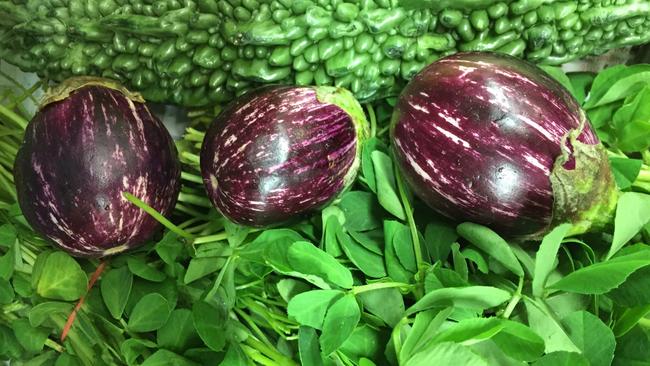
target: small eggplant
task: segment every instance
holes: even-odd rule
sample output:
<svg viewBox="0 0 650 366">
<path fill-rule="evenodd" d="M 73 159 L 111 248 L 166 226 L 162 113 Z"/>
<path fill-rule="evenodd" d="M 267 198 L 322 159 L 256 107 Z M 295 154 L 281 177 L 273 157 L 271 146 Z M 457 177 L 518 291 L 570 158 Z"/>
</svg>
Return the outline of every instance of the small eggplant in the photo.
<svg viewBox="0 0 650 366">
<path fill-rule="evenodd" d="M 169 214 L 175 205 L 180 187 L 180 165 L 173 140 L 163 125 L 148 109 L 139 95 L 131 93 L 110 80 L 91 78 L 73 78 L 63 83 L 46 96 L 39 111 L 27 126 L 23 142 L 17 156 L 14 168 L 19 204 L 26 219 L 35 230 L 75 256 L 99 257 L 117 253 L 143 243 L 151 237 L 159 226 L 156 220 L 124 198 L 123 192 L 131 193 L 164 215 Z"/>
<path fill-rule="evenodd" d="M 362 109 L 351 93 L 345 89 L 330 87 L 311 87 L 271 86 L 249 92 L 229 104 L 216 118 L 206 133 L 201 152 L 201 172 L 208 195 L 215 207 L 225 216 L 232 221 L 246 226 L 263 227 L 285 222 L 322 207 L 334 199 L 354 182 L 360 163 L 360 145 L 368 134 L 368 126 Z"/>
<path fill-rule="evenodd" d="M 602 225 L 609 220 L 616 203 L 617 193 L 605 150 L 579 105 L 566 89 L 538 67 L 516 58 L 501 54 L 476 52 L 457 54 L 438 60 L 418 73 L 400 95 L 394 113 L 391 128 L 392 145 L 402 174 L 416 195 L 438 212 L 454 219 L 471 221 L 489 226 L 508 236 L 537 239 L 557 223 L 570 222 L 574 224 L 574 233 L 586 232 L 591 226 Z"/>
</svg>

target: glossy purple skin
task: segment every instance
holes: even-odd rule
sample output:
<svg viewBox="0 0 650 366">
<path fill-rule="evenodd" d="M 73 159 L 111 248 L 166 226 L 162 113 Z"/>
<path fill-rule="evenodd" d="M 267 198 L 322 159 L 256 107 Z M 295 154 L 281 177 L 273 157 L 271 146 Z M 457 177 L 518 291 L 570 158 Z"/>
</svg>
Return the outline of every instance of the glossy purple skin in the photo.
<svg viewBox="0 0 650 366">
<path fill-rule="evenodd" d="M 180 166 L 173 140 L 161 122 L 151 114 L 144 104 L 131 101 L 118 91 L 98 86 L 88 86 L 77 90 L 64 100 L 49 104 L 39 111 L 29 124 L 15 163 L 15 179 L 20 206 L 27 220 L 34 229 L 73 255 L 98 257 L 133 247 L 144 242 L 152 236 L 159 225 L 155 219 L 125 199 L 121 192 L 129 192 L 166 216 L 175 205 L 180 187 Z"/>
<path fill-rule="evenodd" d="M 344 188 L 346 174 L 353 164 L 356 152 L 356 133 L 351 117 L 343 110 L 335 105 L 320 103 L 313 88 L 303 87 L 272 86 L 247 93 L 226 107 L 214 121 L 207 132 L 201 151 L 201 170 L 208 196 L 219 211 L 232 221 L 247 226 L 262 227 L 280 223 L 323 206 L 337 196 Z"/>
<path fill-rule="evenodd" d="M 552 222 L 554 198 L 550 177 L 555 161 L 562 153 L 562 138 L 572 130 L 580 128 L 580 107 L 567 90 L 536 66 L 509 56 L 490 53 L 461 53 L 437 61 L 420 72 L 408 85 L 401 95 L 396 106 L 392 131 L 393 144 L 397 159 L 406 180 L 417 195 L 431 207 L 448 217 L 485 224 L 507 235 L 527 235 L 545 230 Z M 588 122 L 577 140 L 589 144 L 598 144 L 598 139 Z M 570 161 L 564 166 L 571 170 L 574 162 Z"/>
</svg>

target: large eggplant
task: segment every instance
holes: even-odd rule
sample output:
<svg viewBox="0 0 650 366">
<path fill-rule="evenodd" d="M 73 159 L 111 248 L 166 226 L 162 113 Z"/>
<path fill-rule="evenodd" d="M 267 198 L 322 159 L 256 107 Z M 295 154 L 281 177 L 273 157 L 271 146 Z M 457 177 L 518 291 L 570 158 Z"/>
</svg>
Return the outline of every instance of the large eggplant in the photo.
<svg viewBox="0 0 650 366">
<path fill-rule="evenodd" d="M 354 180 L 359 167 L 361 142 L 368 134 L 368 127 L 361 107 L 348 90 L 330 87 L 312 87 L 270 86 L 247 93 L 231 103 L 220 113 L 207 131 L 201 153 L 201 171 L 208 195 L 217 209 L 233 222 L 254 227 L 263 227 L 284 222 L 325 205 L 347 188 Z"/>
<path fill-rule="evenodd" d="M 75 78 L 64 82 L 44 99 L 41 108 L 29 124 L 15 162 L 15 180 L 20 206 L 27 220 L 34 229 L 73 255 L 98 257 L 121 252 L 144 242 L 152 236 L 158 227 L 157 221 L 123 197 L 123 192 L 129 192 L 166 216 L 174 207 L 180 187 L 180 165 L 172 138 L 161 122 L 150 112 L 139 95 L 131 93 L 109 80 L 90 78 Z"/>
<path fill-rule="evenodd" d="M 506 55 L 476 52 L 458 54 L 438 60 L 420 72 L 401 93 L 394 112 L 391 134 L 396 158 L 406 181 L 416 194 L 431 207 L 445 215 L 458 220 L 468 220 L 488 225 L 506 235 L 527 238 L 538 237 L 560 222 L 573 222 L 575 233 L 584 232 L 594 225 L 601 225 L 609 219 L 616 202 L 616 191 L 606 152 L 577 102 L 566 89 L 539 68 L 529 63 Z"/>
</svg>

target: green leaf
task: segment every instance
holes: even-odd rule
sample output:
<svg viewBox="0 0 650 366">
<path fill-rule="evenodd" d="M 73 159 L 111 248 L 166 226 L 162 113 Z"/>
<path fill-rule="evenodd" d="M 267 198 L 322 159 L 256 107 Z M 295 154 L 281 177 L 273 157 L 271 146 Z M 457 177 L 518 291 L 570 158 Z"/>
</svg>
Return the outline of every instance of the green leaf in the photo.
<svg viewBox="0 0 650 366">
<path fill-rule="evenodd" d="M 337 300 L 345 294 L 341 291 L 335 290 L 314 290 L 301 293 L 292 298 L 288 305 L 287 311 L 288 315 L 294 319 L 299 323 L 317 329 L 322 329 L 323 321 L 326 315 L 327 309 Z"/>
<path fill-rule="evenodd" d="M 452 365 L 475 366 L 488 366 L 487 362 L 468 348 L 455 343 L 446 342 L 442 343 L 434 344 L 426 349 L 417 353 L 406 362 L 403 366 L 430 366 L 435 359 L 435 363 L 439 365 Z"/>
<path fill-rule="evenodd" d="M 610 258 L 642 229 L 650 220 L 650 195 L 634 192 L 625 192 L 619 197 L 616 211 L 614 235 L 611 247 L 607 257 Z"/>
<path fill-rule="evenodd" d="M 404 364 L 412 355 L 423 349 L 431 338 L 435 336 L 441 326 L 452 313 L 454 308 L 449 307 L 439 311 L 435 309 L 423 311 L 416 314 L 411 330 L 405 340 L 399 354 L 400 364 Z"/>
<path fill-rule="evenodd" d="M 374 194 L 362 191 L 352 191 L 344 194 L 338 204 L 345 215 L 345 227 L 347 230 L 360 231 L 367 231 L 381 227 L 381 208 L 376 199 Z"/>
<path fill-rule="evenodd" d="M 608 295 L 615 303 L 622 307 L 631 308 L 650 304 L 650 266 L 646 266 L 634 272 L 620 285 L 609 292 Z"/>
<path fill-rule="evenodd" d="M 336 206 L 332 205 L 323 210 L 321 215 L 323 226 L 323 236 L 322 241 L 326 252 L 335 257 L 339 257 L 343 254 L 336 237 L 336 235 L 340 230 L 341 232 L 346 219 L 344 212 Z"/>
<path fill-rule="evenodd" d="M 588 109 L 607 104 L 624 98 L 637 92 L 650 81 L 650 65 L 640 64 L 631 66 L 619 65 L 608 68 L 600 72 L 594 80 L 588 97 L 583 108 Z"/>
<path fill-rule="evenodd" d="M 299 294 L 310 290 L 312 288 L 308 284 L 302 281 L 297 280 L 289 278 L 286 278 L 279 281 L 276 286 L 280 295 L 284 301 L 288 303 L 294 297 Z"/>
<path fill-rule="evenodd" d="M 561 243 L 564 238 L 571 228 L 572 224 L 563 224 L 556 227 L 544 237 L 536 255 L 535 262 L 535 270 L 533 278 L 532 288 L 534 296 L 539 297 L 543 295 L 548 277 L 554 269 L 556 265 L 556 260 Z"/>
<path fill-rule="evenodd" d="M 164 349 L 160 349 L 150 356 L 143 362 L 141 366 L 198 366 L 197 364 L 177 354 Z"/>
<path fill-rule="evenodd" d="M 182 252 L 184 247 L 180 240 L 179 236 L 175 233 L 171 231 L 167 231 L 161 240 L 156 244 L 154 248 L 156 252 L 162 260 L 166 263 L 171 265 L 176 261 L 178 257 Z"/>
<path fill-rule="evenodd" d="M 406 220 L 405 212 L 397 193 L 397 189 L 392 160 L 388 155 L 380 151 L 373 151 L 371 155 L 377 182 L 377 195 L 379 202 L 384 209 L 401 220 Z"/>
<path fill-rule="evenodd" d="M 377 278 L 381 278 L 387 276 L 383 256 L 370 251 L 355 241 L 346 233 L 341 230 L 336 235 L 340 245 L 346 255 L 354 264 L 358 268 L 368 277 Z"/>
<path fill-rule="evenodd" d="M 236 224 L 228 220 L 224 220 L 224 228 L 226 232 L 229 245 L 234 248 L 238 246 L 244 242 L 251 230 L 249 227 L 244 226 Z"/>
<path fill-rule="evenodd" d="M 650 250 L 645 250 L 634 253 L 618 257 L 582 268 L 570 273 L 565 277 L 556 282 L 549 287 L 569 292 L 584 294 L 603 294 L 617 287 L 627 279 L 632 273 L 641 268 L 650 265 Z"/>
<path fill-rule="evenodd" d="M 426 226 L 425 233 L 425 240 L 424 242 L 432 260 L 432 262 L 439 261 L 445 261 L 449 255 L 451 249 L 451 245 L 458 239 L 458 235 L 456 231 L 455 227 L 452 223 L 442 219 L 433 221 Z"/>
<path fill-rule="evenodd" d="M 557 314 L 547 309 L 543 309 L 538 303 L 533 300 L 525 299 L 524 302 L 526 309 L 526 313 L 529 325 L 532 330 L 544 339 L 546 353 L 558 351 L 579 352 L 579 348 L 574 344 L 565 331 L 562 324 L 558 323 L 557 318 Z"/>
<path fill-rule="evenodd" d="M 458 307 L 477 309 L 485 309 L 497 306 L 510 299 L 511 295 L 506 291 L 494 287 L 486 286 L 468 286 L 470 287 L 448 288 L 442 288 L 434 290 L 428 293 L 407 310 L 407 314 L 412 314 L 417 312 L 435 307 L 445 307 L 451 305 Z"/>
<path fill-rule="evenodd" d="M 37 327 L 44 323 L 48 319 L 53 315 L 62 314 L 66 316 L 72 312 L 73 306 L 71 303 L 63 302 L 57 302 L 52 301 L 40 303 L 31 308 L 28 313 L 28 318 L 32 327 Z"/>
<path fill-rule="evenodd" d="M 193 282 L 199 279 L 209 275 L 219 270 L 224 266 L 226 262 L 226 258 L 214 257 L 202 257 L 200 258 L 195 258 L 191 259 L 184 277 L 183 280 L 184 284 L 188 284 Z"/>
<path fill-rule="evenodd" d="M 82 366 L 81 362 L 78 358 L 66 353 L 62 353 L 57 359 L 57 360 L 54 365 L 55 366 Z"/>
<path fill-rule="evenodd" d="M 26 318 L 22 318 L 13 321 L 11 324 L 15 336 L 20 344 L 27 352 L 34 353 L 41 352 L 48 337 L 49 331 L 45 329 L 32 327 L 28 319 Z"/>
<path fill-rule="evenodd" d="M 479 271 L 488 275 L 489 269 L 488 263 L 480 252 L 471 248 L 466 248 L 461 251 L 462 256 L 474 263 Z"/>
<path fill-rule="evenodd" d="M 14 292 L 13 288 L 9 282 L 3 279 L 0 279 L 0 305 L 7 304 L 11 303 L 13 301 L 14 297 Z"/>
<path fill-rule="evenodd" d="M 504 327 L 500 332 L 492 337 L 492 341 L 508 356 L 517 360 L 529 362 L 538 359 L 543 355 L 545 347 L 544 340 L 536 333 L 524 324 L 518 322 L 507 320 L 503 321 Z"/>
<path fill-rule="evenodd" d="M 507 242 L 496 233 L 490 229 L 484 226 L 468 222 L 458 225 L 457 230 L 459 235 L 480 249 L 489 254 L 489 256 L 500 263 L 505 267 L 518 276 L 523 276 L 523 270 L 519 262 Z"/>
<path fill-rule="evenodd" d="M 214 306 L 204 301 L 198 301 L 193 305 L 192 312 L 194 327 L 202 340 L 209 348 L 216 352 L 222 351 L 226 344 L 226 324 L 228 315 L 226 309 Z"/>
<path fill-rule="evenodd" d="M 302 366 L 303 365 L 323 366 L 322 358 L 320 353 L 318 336 L 313 328 L 302 326 L 299 328 L 298 337 L 299 355 Z"/>
<path fill-rule="evenodd" d="M 0 226 L 0 247 L 12 248 L 15 243 L 17 237 L 17 233 L 15 227 L 10 224 L 4 224 Z"/>
<path fill-rule="evenodd" d="M 272 267 L 274 271 L 278 272 L 285 275 L 301 278 L 323 289 L 331 289 L 330 283 L 318 275 L 308 273 L 304 273 L 297 271 L 290 265 L 288 257 L 288 252 L 293 242 L 289 243 L 288 239 L 275 241 L 270 243 L 266 246 L 264 258 L 268 266 Z"/>
<path fill-rule="evenodd" d="M 471 318 L 469 319 L 464 319 L 440 332 L 430 341 L 437 343 L 448 342 L 471 344 L 491 338 L 501 331 L 506 325 L 498 318 Z"/>
<path fill-rule="evenodd" d="M 289 264 L 294 271 L 309 275 L 315 275 L 320 277 L 335 285 L 345 288 L 351 288 L 353 284 L 352 275 L 349 270 L 338 262 L 334 257 L 319 249 L 309 242 L 299 241 L 292 244 L 288 249 L 287 257 Z"/>
<path fill-rule="evenodd" d="M 554 79 L 560 83 L 563 87 L 567 89 L 571 95 L 577 98 L 577 94 L 573 87 L 571 81 L 560 67 L 544 65 L 539 66 Z"/>
<path fill-rule="evenodd" d="M 557 351 L 545 355 L 545 356 L 532 364 L 535 366 L 590 366 L 588 359 L 579 353 L 574 352 L 562 351 Z"/>
<path fill-rule="evenodd" d="M 638 176 L 642 166 L 642 160 L 617 157 L 611 157 L 610 155 L 609 159 L 616 182 L 619 189 L 624 190 L 630 188 Z"/>
<path fill-rule="evenodd" d="M 650 147 L 650 108 L 647 107 L 650 102 L 650 87 L 646 86 L 636 95 L 628 100 L 614 113 L 613 118 L 614 127 L 616 132 L 616 144 L 622 151 L 643 151 Z"/>
<path fill-rule="evenodd" d="M 329 355 L 338 349 L 350 336 L 359 322 L 361 313 L 354 295 L 344 295 L 335 302 L 328 310 L 323 323 L 323 329 L 320 338 L 320 343 L 323 354 Z"/>
<path fill-rule="evenodd" d="M 15 252 L 16 250 L 14 245 L 2 256 L 0 256 L 0 279 L 8 281 L 12 276 L 14 272 L 15 262 L 16 264 L 15 257 Z"/>
<path fill-rule="evenodd" d="M 383 228 L 379 229 L 366 232 L 362 232 L 350 231 L 348 232 L 352 237 L 355 241 L 362 245 L 366 249 L 376 254 L 383 256 L 384 250 L 384 239 Z"/>
<path fill-rule="evenodd" d="M 610 366 L 613 359 L 616 342 L 613 331 L 596 316 L 586 311 L 580 311 L 571 314 L 563 319 L 562 322 L 570 338 L 577 347 L 581 350 L 583 355 L 588 359 L 591 366 Z"/>
<path fill-rule="evenodd" d="M 166 276 L 164 273 L 156 269 L 145 262 L 144 258 L 140 257 L 128 257 L 127 260 L 127 264 L 130 271 L 135 275 L 144 279 L 154 282 L 160 282 L 165 280 Z"/>
<path fill-rule="evenodd" d="M 365 142 L 362 151 L 361 168 L 363 177 L 364 177 L 367 184 L 371 191 L 376 193 L 377 191 L 376 177 L 375 170 L 372 157 L 372 153 L 376 150 L 381 150 L 385 148 L 383 142 L 376 137 L 372 137 Z"/>
<path fill-rule="evenodd" d="M 387 288 L 364 292 L 358 295 L 364 309 L 365 310 L 378 317 L 391 327 L 395 327 L 404 315 L 405 308 L 403 296 L 397 288 Z"/>
<path fill-rule="evenodd" d="M 157 344 L 146 339 L 130 338 L 123 341 L 120 345 L 120 351 L 126 362 L 130 366 L 136 365 L 136 361 L 141 355 L 149 354 L 149 348 L 155 348 Z M 138 361 L 137 363 L 139 366 L 140 364 Z"/>
<path fill-rule="evenodd" d="M 626 334 L 636 326 L 640 320 L 650 313 L 650 304 L 643 306 L 625 309 L 621 315 L 617 320 L 613 328 L 614 335 L 618 338 L 623 336 Z"/>
<path fill-rule="evenodd" d="M 452 254 L 452 258 L 454 270 L 461 278 L 463 281 L 467 281 L 469 272 L 466 260 L 460 251 L 460 246 L 458 243 L 454 243 L 451 248 Z"/>
<path fill-rule="evenodd" d="M 613 366 L 650 366 L 650 335 L 648 331 L 642 327 L 638 326 L 632 329 L 622 337 L 618 339 Z"/>
<path fill-rule="evenodd" d="M 131 312 L 127 325 L 129 330 L 135 332 L 146 332 L 156 330 L 162 327 L 166 322 L 172 310 L 166 298 L 157 293 L 149 293 L 140 299 Z"/>
<path fill-rule="evenodd" d="M 571 82 L 574 91 L 574 95 L 577 99 L 578 103 L 582 105 L 596 75 L 590 72 L 572 72 L 567 74 L 567 75 Z"/>
<path fill-rule="evenodd" d="M 188 309 L 175 309 L 170 315 L 166 324 L 157 331 L 157 342 L 160 347 L 169 349 L 173 351 L 181 351 L 187 348 L 188 344 L 195 344 L 199 338 L 194 326 L 192 314 L 192 311 Z"/>
<path fill-rule="evenodd" d="M 393 242 L 397 232 L 404 226 L 396 221 L 388 220 L 384 222 L 384 233 L 385 247 L 384 258 L 387 272 L 389 277 L 395 281 L 407 283 L 411 282 L 414 274 L 403 267 L 397 255 Z"/>
<path fill-rule="evenodd" d="M 46 298 L 70 301 L 77 300 L 86 292 L 88 280 L 86 274 L 75 260 L 67 254 L 61 251 L 57 251 L 49 255 L 46 260 L 36 289 L 39 295 Z"/>
<path fill-rule="evenodd" d="M 385 341 L 379 331 L 367 325 L 360 325 L 354 329 L 354 330 L 350 336 L 339 349 L 340 352 L 355 362 L 364 357 L 375 360 L 379 360 L 382 353 Z"/>
<path fill-rule="evenodd" d="M 247 366 L 250 364 L 248 358 L 237 344 L 233 343 L 229 347 L 224 359 L 219 365 L 222 366 Z"/>
<path fill-rule="evenodd" d="M 125 267 L 119 267 L 121 268 L 112 269 L 105 274 L 103 276 L 100 282 L 100 287 L 103 300 L 112 317 L 119 320 L 122 316 L 130 295 L 133 281 L 133 277 L 130 271 Z"/>
<path fill-rule="evenodd" d="M 410 228 L 405 225 L 401 225 L 394 234 L 392 242 L 397 257 L 404 268 L 408 271 L 413 273 L 417 272 L 417 268 L 413 244 Z"/>
</svg>

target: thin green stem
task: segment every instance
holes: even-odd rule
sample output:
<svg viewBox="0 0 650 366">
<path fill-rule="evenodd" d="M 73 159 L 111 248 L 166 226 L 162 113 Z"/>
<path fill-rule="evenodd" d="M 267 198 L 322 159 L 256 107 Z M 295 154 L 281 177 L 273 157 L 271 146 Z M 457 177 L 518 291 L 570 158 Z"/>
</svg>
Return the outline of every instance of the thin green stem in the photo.
<svg viewBox="0 0 650 366">
<path fill-rule="evenodd" d="M 182 171 L 181 174 L 181 179 L 196 183 L 203 184 L 203 181 L 201 177 L 193 174 Z"/>
<path fill-rule="evenodd" d="M 28 122 L 22 117 L 17 114 L 11 110 L 2 105 L 0 105 L 0 115 L 2 115 L 6 117 L 9 121 L 13 123 L 18 127 L 25 129 L 27 126 Z"/>
<path fill-rule="evenodd" d="M 60 353 L 63 353 L 65 350 L 65 348 L 53 340 L 48 338 L 45 342 L 45 346 L 46 346 Z"/>
<path fill-rule="evenodd" d="M 275 361 L 280 365 L 287 366 L 298 366 L 295 362 L 286 356 L 280 353 L 272 347 L 267 347 L 267 345 L 254 338 L 250 336 L 246 338 L 245 343 L 250 346 L 256 349 L 262 353 L 268 356 Z"/>
<path fill-rule="evenodd" d="M 381 136 L 387 132 L 389 130 L 390 126 L 390 125 L 383 127 L 382 129 L 378 131 L 377 136 Z"/>
<path fill-rule="evenodd" d="M 642 158 L 644 162 L 646 165 L 650 165 L 650 150 L 645 150 L 641 152 Z"/>
<path fill-rule="evenodd" d="M 279 366 L 277 363 L 263 355 L 260 351 L 252 347 L 249 347 L 245 345 L 240 345 L 241 348 L 248 357 L 258 365 L 267 366 Z"/>
<path fill-rule="evenodd" d="M 234 310 L 237 314 L 240 317 L 244 320 L 256 335 L 264 344 L 270 348 L 273 348 L 273 346 L 266 336 L 253 320 L 251 317 L 242 310 L 234 307 Z"/>
<path fill-rule="evenodd" d="M 180 203 L 176 203 L 175 210 L 179 211 L 194 217 L 195 218 L 199 219 L 201 218 L 205 218 L 206 215 L 192 208 L 186 206 Z"/>
<path fill-rule="evenodd" d="M 411 206 L 409 198 L 406 192 L 406 188 L 399 169 L 395 168 L 396 178 L 399 192 L 401 200 L 403 204 L 408 224 L 410 229 L 413 246 L 416 262 L 419 268 L 423 263 L 423 257 L 418 233 L 416 225 L 413 214 L 413 210 Z"/>
<path fill-rule="evenodd" d="M 398 282 L 378 282 L 374 283 L 360 286 L 356 286 L 352 288 L 351 293 L 355 295 L 370 291 L 389 288 L 398 288 L 411 290 L 414 286 L 409 284 Z"/>
<path fill-rule="evenodd" d="M 208 198 L 196 195 L 195 195 L 182 192 L 179 194 L 178 201 L 181 202 L 188 203 L 193 205 L 207 208 L 211 208 L 213 207 L 211 202 Z"/>
<path fill-rule="evenodd" d="M 200 244 L 219 241 L 225 240 L 229 237 L 225 231 L 217 234 L 206 236 L 198 237 L 194 240 L 194 244 Z"/>
<path fill-rule="evenodd" d="M 524 281 L 524 277 L 523 276 L 519 278 L 519 280 L 516 292 L 513 295 L 511 299 L 506 307 L 504 312 L 502 316 L 504 317 L 502 318 L 508 319 L 518 304 L 522 297 L 522 293 Z"/>
<path fill-rule="evenodd" d="M 173 232 L 191 241 L 195 238 L 194 237 L 180 228 L 175 225 L 161 214 L 138 198 L 134 196 L 128 192 L 123 192 L 123 195 L 127 200 L 146 212 L 168 229 Z"/>
</svg>

